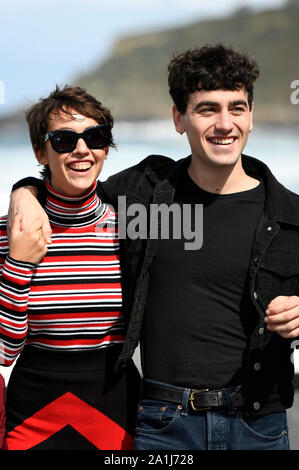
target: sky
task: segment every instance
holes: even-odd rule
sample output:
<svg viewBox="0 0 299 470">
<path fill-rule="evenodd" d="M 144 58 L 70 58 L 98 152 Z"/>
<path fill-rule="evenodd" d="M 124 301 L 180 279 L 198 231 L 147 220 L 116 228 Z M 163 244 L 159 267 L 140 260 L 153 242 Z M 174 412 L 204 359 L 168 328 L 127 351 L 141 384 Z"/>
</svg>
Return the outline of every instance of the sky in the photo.
<svg viewBox="0 0 299 470">
<path fill-rule="evenodd" d="M 247 6 L 257 9 L 283 6 L 284 0 L 216 0 L 212 2 L 199 0 L 108 0 L 16 0 L 1 0 L 0 15 L 0 115 L 7 114 L 17 109 L 29 106 L 32 102 L 50 93 L 57 83 L 61 85 L 66 84 L 83 72 L 87 72 L 100 63 L 111 53 L 114 43 L 122 36 L 162 29 L 199 20 L 204 18 L 229 15 L 235 9 Z"/>
</svg>

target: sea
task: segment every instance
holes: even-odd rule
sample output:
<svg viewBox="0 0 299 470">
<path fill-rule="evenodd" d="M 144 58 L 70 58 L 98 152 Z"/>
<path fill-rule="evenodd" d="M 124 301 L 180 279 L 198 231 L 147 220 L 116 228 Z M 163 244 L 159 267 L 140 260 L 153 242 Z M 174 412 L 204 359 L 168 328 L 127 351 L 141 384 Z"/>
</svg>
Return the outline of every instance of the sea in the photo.
<svg viewBox="0 0 299 470">
<path fill-rule="evenodd" d="M 117 146 L 117 150 L 111 149 L 108 158 L 105 162 L 100 178 L 103 182 L 107 177 L 139 162 L 148 155 L 155 154 L 164 155 L 177 160 L 188 155 L 190 151 L 185 134 L 181 136 L 175 131 L 172 121 L 166 120 L 159 121 L 135 122 L 123 122 L 116 124 L 113 133 Z M 250 135 L 244 153 L 256 157 L 267 164 L 276 178 L 283 184 L 291 190 L 299 193 L 299 130 L 293 128 L 256 126 Z M 20 134 L 12 133 L 4 135 L 0 133 L 0 160 L 2 169 L 0 173 L 0 214 L 6 214 L 9 202 L 9 196 L 13 183 L 26 176 L 34 176 L 38 177 L 40 168 L 36 160 L 31 147 L 29 136 L 25 133 Z"/>
<path fill-rule="evenodd" d="M 171 120 L 156 120 L 144 122 L 121 122 L 115 125 L 113 134 L 117 145 L 117 150 L 111 149 L 108 158 L 105 162 L 100 178 L 103 182 L 110 175 L 136 164 L 148 155 L 155 154 L 164 155 L 177 160 L 190 154 L 190 149 L 185 135 L 180 136 L 175 130 Z M 295 192 L 299 194 L 299 134 L 298 129 L 283 127 L 256 126 L 249 137 L 244 153 L 256 157 L 268 165 L 276 178 L 285 186 Z M 29 136 L 25 133 L 0 134 L 0 160 L 1 164 L 0 181 L 0 215 L 7 214 L 10 193 L 13 183 L 26 176 L 39 176 L 40 167 L 38 165 L 31 147 Z M 299 351 L 295 350 L 294 357 L 296 372 L 299 373 Z M 0 372 L 8 379 L 10 372 L 10 368 L 4 368 L 0 366 Z M 136 355 L 136 360 L 139 366 L 139 359 Z"/>
</svg>

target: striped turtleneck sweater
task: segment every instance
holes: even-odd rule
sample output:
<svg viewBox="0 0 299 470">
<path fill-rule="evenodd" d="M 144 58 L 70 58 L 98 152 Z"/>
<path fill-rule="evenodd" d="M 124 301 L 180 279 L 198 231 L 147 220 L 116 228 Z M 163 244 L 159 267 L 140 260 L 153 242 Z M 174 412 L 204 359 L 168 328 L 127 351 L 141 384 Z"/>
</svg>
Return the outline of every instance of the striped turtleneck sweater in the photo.
<svg viewBox="0 0 299 470">
<path fill-rule="evenodd" d="M 47 197 L 45 209 L 49 217 L 52 229 L 52 244 L 49 244 L 47 253 L 43 260 L 37 265 L 16 260 L 10 257 L 6 227 L 7 217 L 0 217 L 0 264 L 1 274 L 0 297 L 0 364 L 7 366 L 11 365 L 26 343 L 41 348 L 70 351 L 97 349 L 124 342 L 124 322 L 122 312 L 121 276 L 119 258 L 119 242 L 117 238 L 117 224 L 114 210 L 98 198 L 95 185 L 83 197 L 67 197 L 58 193 L 47 183 Z"/>
</svg>

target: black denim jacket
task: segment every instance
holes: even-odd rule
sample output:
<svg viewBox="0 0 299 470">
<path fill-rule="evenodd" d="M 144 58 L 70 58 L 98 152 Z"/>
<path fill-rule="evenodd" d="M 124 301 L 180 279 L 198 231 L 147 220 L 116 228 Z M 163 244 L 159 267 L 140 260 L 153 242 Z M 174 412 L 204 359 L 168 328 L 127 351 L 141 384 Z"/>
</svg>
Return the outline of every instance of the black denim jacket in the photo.
<svg viewBox="0 0 299 470">
<path fill-rule="evenodd" d="M 254 328 L 248 339 L 248 346 L 244 356 L 243 363 L 246 378 L 243 387 L 245 402 L 245 409 L 248 414 L 262 414 L 274 411 L 279 411 L 292 406 L 294 393 L 293 383 L 294 369 L 292 358 L 292 343 L 296 338 L 286 339 L 275 333 L 268 331 L 264 321 L 265 311 L 270 301 L 280 295 L 288 296 L 299 295 L 299 196 L 288 190 L 278 182 L 266 165 L 254 158 L 242 155 L 242 163 L 245 171 L 248 175 L 261 178 L 265 184 L 266 198 L 263 216 L 256 230 L 249 270 L 248 299 L 252 302 L 256 315 L 254 319 Z M 151 155 L 137 165 L 112 176 L 105 182 L 99 184 L 99 194 L 105 201 L 110 203 L 117 209 L 119 195 L 126 195 L 126 206 L 137 203 L 148 207 L 150 203 L 161 204 L 172 204 L 177 181 L 182 171 L 188 167 L 191 156 L 178 161 L 158 155 Z M 127 321 L 127 333 L 126 340 L 118 361 L 118 368 L 123 367 L 133 355 L 139 341 L 148 286 L 150 266 L 158 244 L 158 239 L 139 239 L 133 240 L 128 237 L 121 242 L 121 259 L 123 283 L 124 309 Z M 33 184 L 39 187 L 39 198 L 42 203 L 45 194 L 43 182 L 30 178 L 17 183 L 14 188 L 27 184 Z M 133 217 L 125 216 L 127 225 Z"/>
</svg>

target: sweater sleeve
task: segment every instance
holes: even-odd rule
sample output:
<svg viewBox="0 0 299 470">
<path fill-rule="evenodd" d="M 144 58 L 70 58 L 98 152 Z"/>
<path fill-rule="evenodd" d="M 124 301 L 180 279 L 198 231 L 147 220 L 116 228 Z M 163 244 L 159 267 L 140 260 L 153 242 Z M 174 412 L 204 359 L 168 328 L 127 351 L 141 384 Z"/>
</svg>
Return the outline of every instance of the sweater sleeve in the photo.
<svg viewBox="0 0 299 470">
<path fill-rule="evenodd" d="M 35 265 L 15 260 L 8 255 L 3 259 L 3 253 L 0 252 L 0 260 L 1 264 L 0 269 L 1 274 L 0 285 L 0 364 L 4 366 L 10 366 L 21 351 L 25 343 L 28 329 L 28 317 L 27 315 L 30 287 L 33 271 Z"/>
</svg>

